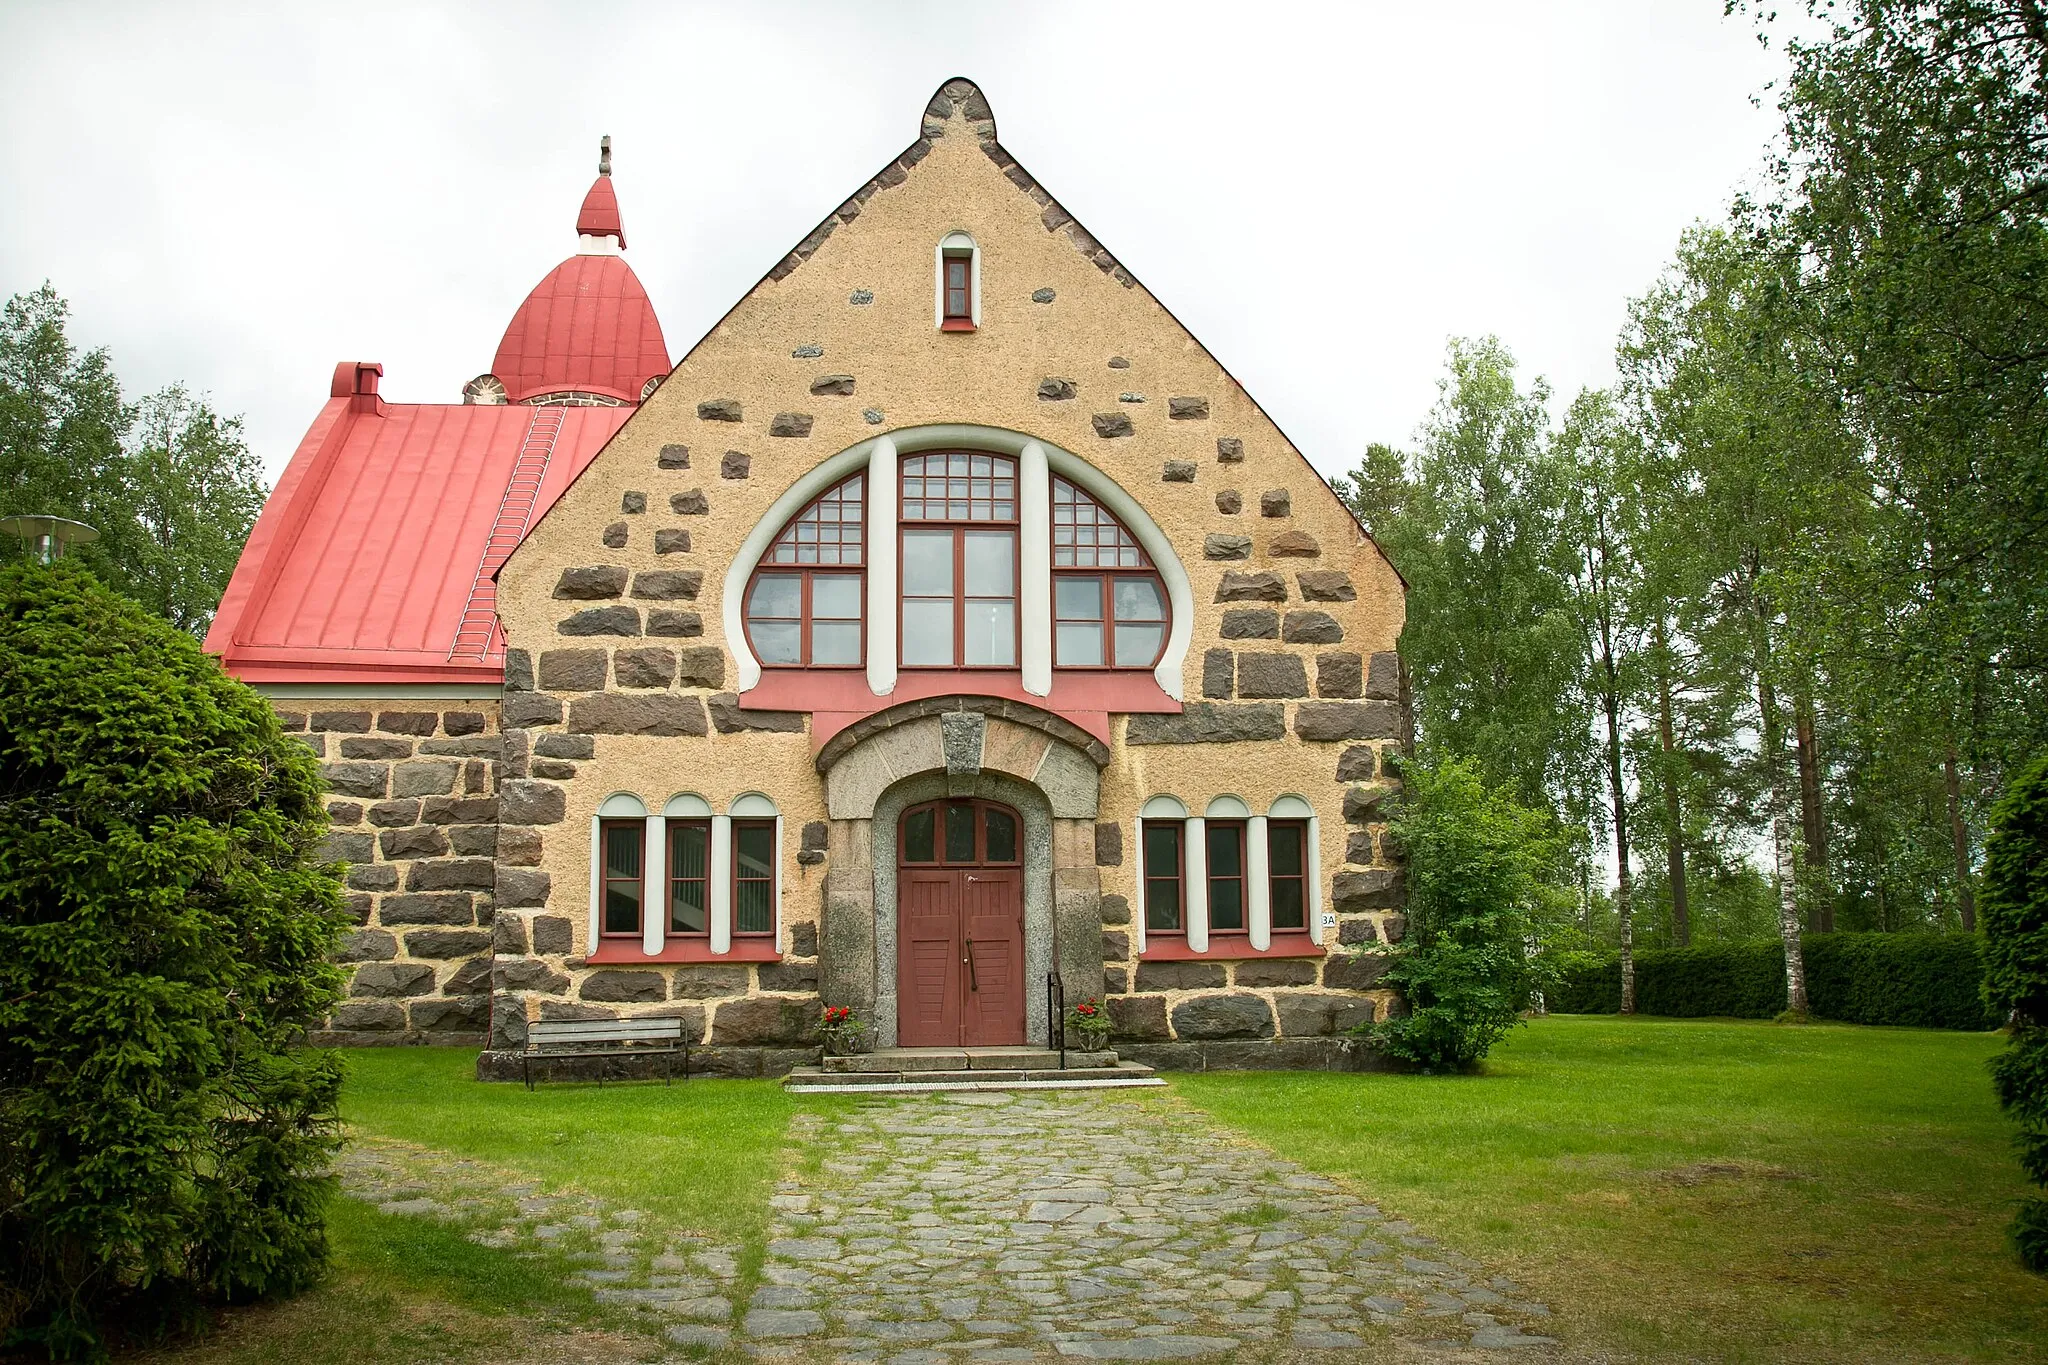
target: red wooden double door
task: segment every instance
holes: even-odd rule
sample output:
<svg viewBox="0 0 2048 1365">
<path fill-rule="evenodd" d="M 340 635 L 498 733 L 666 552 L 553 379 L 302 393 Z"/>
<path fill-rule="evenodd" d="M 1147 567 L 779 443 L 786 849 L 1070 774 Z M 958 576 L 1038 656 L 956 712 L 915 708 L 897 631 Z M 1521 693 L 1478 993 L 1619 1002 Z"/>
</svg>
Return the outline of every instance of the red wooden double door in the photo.
<svg viewBox="0 0 2048 1365">
<path fill-rule="evenodd" d="M 903 1047 L 957 1047 L 1023 1044 L 1025 987 L 1021 849 L 1022 825 L 1015 810 L 990 802 L 960 799 L 933 802 L 906 810 L 899 827 L 898 910 L 898 1042 Z"/>
</svg>

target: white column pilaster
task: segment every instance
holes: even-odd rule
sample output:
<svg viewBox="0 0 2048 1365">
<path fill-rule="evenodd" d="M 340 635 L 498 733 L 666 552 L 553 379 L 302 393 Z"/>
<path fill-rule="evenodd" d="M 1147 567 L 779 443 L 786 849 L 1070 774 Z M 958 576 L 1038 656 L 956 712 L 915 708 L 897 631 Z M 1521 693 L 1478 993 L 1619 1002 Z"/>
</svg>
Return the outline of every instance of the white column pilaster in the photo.
<svg viewBox="0 0 2048 1365">
<path fill-rule="evenodd" d="M 590 881 L 587 952 L 595 952 L 600 942 L 603 885 L 602 874 L 604 851 L 601 840 L 602 830 L 600 818 L 594 815 L 590 821 Z"/>
<path fill-rule="evenodd" d="M 732 821 L 729 815 L 713 815 L 711 822 L 709 885 L 709 927 L 711 952 L 715 954 L 725 954 L 730 950 L 732 918 Z"/>
<path fill-rule="evenodd" d="M 1323 873 L 1320 856 L 1318 819 L 1312 814 L 1306 822 L 1305 841 L 1305 916 L 1311 941 L 1319 945 L 1324 942 L 1324 931 L 1321 923 L 1320 894 Z"/>
<path fill-rule="evenodd" d="M 1265 951 L 1271 946 L 1272 912 L 1270 899 L 1269 852 L 1267 816 L 1257 815 L 1248 818 L 1246 830 L 1246 858 L 1248 909 L 1248 926 L 1250 945 L 1254 950 Z"/>
<path fill-rule="evenodd" d="M 1209 940 L 1209 921 L 1207 897 L 1205 819 L 1194 816 L 1185 822 L 1183 856 L 1185 931 L 1190 952 L 1207 952 Z"/>
<path fill-rule="evenodd" d="M 1052 597 L 1050 479 L 1046 452 L 1037 442 L 1027 442 L 1021 451 L 1019 471 L 1020 569 L 1019 597 L 1022 686 L 1032 696 L 1048 696 L 1052 686 L 1054 613 Z M 1105 649 L 1113 648 L 1113 642 L 1105 641 Z"/>
<path fill-rule="evenodd" d="M 892 693 L 897 680 L 898 514 L 899 485 L 897 451 L 892 439 L 883 435 L 873 443 L 867 472 L 866 617 L 867 680 L 872 694 L 883 697 Z"/>
<path fill-rule="evenodd" d="M 1133 821 L 1132 827 L 1135 871 L 1132 907 L 1133 940 L 1137 954 L 1142 955 L 1146 946 L 1146 875 L 1144 837 L 1144 822 L 1141 818 Z"/>
<path fill-rule="evenodd" d="M 664 946 L 667 914 L 666 898 L 667 884 L 665 864 L 665 818 L 659 814 L 646 817 L 642 883 L 643 951 L 648 957 L 658 954 Z"/>
</svg>

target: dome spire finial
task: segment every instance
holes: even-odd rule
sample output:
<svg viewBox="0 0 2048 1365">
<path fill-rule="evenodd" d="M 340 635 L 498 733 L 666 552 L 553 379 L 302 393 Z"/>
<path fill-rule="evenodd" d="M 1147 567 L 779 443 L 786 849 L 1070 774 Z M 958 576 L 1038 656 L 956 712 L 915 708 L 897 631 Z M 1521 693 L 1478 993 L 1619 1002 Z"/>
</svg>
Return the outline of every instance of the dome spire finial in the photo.
<svg viewBox="0 0 2048 1365">
<path fill-rule="evenodd" d="M 612 172 L 611 145 L 611 139 L 608 134 L 601 137 L 598 173 L 602 176 L 610 176 Z"/>
</svg>

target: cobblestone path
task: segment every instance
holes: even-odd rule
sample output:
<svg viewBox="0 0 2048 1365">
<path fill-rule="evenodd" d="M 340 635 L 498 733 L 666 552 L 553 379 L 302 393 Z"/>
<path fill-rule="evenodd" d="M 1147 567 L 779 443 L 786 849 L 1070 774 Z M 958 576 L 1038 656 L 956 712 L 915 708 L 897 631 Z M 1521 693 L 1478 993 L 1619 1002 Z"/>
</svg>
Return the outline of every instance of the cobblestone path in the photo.
<svg viewBox="0 0 2048 1365">
<path fill-rule="evenodd" d="M 1521 1329 L 1549 1314 L 1517 1289 L 1337 1186 L 1170 1105 L 1098 1090 L 934 1095 L 865 1103 L 843 1116 L 799 1115 L 792 1141 L 825 1154 L 816 1175 L 782 1183 L 762 1278 L 740 1323 L 746 1340 L 816 1343 L 843 1360 L 887 1359 L 894 1365 L 1063 1358 L 1126 1360 L 1354 1349 L 1385 1335 L 1479 1349 L 1548 1346 L 1550 1338 Z"/>
<path fill-rule="evenodd" d="M 789 1137 L 798 1167 L 774 1194 L 766 1257 L 758 1277 L 741 1275 L 741 1248 L 660 1226 L 646 1214 L 575 1193 L 553 1194 L 502 1169 L 387 1140 L 359 1139 L 342 1158 L 344 1190 L 387 1211 L 457 1222 L 483 1245 L 565 1256 L 599 1301 L 628 1310 L 677 1348 L 779 1359 L 942 1365 L 956 1361 L 1227 1359 L 1403 1347 L 1520 1355 L 1554 1344 L 1540 1326 L 1550 1313 L 1516 1286 L 1321 1178 L 1164 1100 L 1108 1090 L 894 1096 L 795 1117 Z"/>
</svg>

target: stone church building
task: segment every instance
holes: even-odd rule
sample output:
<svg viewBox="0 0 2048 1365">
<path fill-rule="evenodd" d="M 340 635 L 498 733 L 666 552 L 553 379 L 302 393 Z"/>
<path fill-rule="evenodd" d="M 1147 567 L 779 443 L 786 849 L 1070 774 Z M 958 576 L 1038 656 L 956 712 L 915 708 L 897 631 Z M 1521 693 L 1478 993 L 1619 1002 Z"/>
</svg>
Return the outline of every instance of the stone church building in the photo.
<svg viewBox="0 0 2048 1365">
<path fill-rule="evenodd" d="M 917 139 L 808 234 L 677 363 L 631 266 L 607 150 L 577 222 L 579 247 L 520 304 L 490 366 L 451 404 L 398 404 L 379 395 L 381 365 L 347 361 L 261 516 L 207 642 L 320 755 L 332 790 L 330 855 L 349 864 L 351 993 L 327 1025 L 329 1042 L 485 1044 L 482 1074 L 508 1074 L 531 1021 L 665 1014 L 703 1045 L 696 1066 L 730 1074 L 779 1074 L 816 1056 L 820 1003 L 851 1005 L 881 1046 L 958 1048 L 1045 1042 L 1050 974 L 1070 1001 L 1106 998 L 1119 1053 L 1163 1067 L 1344 1065 L 1335 1035 L 1397 1004 L 1379 980 L 1405 924 L 1380 809 L 1407 722 L 1397 646 L 1404 585 L 1332 490 L 1202 344 L 1004 148 L 980 90 L 954 79 L 923 108 Z"/>
</svg>

